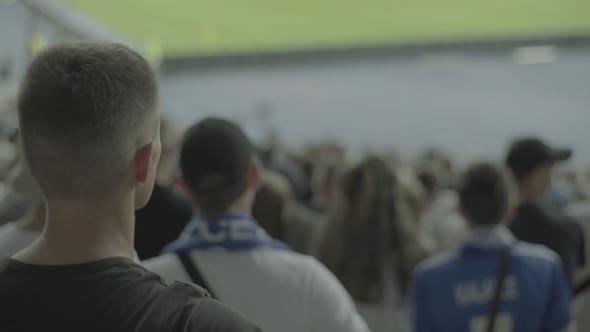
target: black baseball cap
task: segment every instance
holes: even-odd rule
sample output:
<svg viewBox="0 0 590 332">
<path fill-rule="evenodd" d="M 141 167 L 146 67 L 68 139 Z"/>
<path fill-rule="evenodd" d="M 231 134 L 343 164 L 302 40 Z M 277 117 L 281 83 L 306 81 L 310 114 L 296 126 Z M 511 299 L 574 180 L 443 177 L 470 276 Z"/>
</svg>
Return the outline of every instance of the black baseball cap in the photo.
<svg viewBox="0 0 590 332">
<path fill-rule="evenodd" d="M 206 118 L 189 128 L 185 135 L 181 149 L 180 162 L 180 167 L 187 186 L 193 195 L 198 196 L 234 189 L 239 186 L 244 185 L 244 181 L 250 167 L 252 158 L 255 154 L 254 147 L 242 129 L 236 124 L 230 121 L 219 118 Z"/>
<path fill-rule="evenodd" d="M 529 173 L 539 166 L 549 162 L 554 162 L 565 161 L 571 158 L 572 154 L 573 154 L 571 149 L 563 149 L 550 147 L 541 140 L 537 138 L 522 138 L 513 142 L 509 150 L 506 160 L 507 165 L 517 179 L 521 178 Z"/>
</svg>

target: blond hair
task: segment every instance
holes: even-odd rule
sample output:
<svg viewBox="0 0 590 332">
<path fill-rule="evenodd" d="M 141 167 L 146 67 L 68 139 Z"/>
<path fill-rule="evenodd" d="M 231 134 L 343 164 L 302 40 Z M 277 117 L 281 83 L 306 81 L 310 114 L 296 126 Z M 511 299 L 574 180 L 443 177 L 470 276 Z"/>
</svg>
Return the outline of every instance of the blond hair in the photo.
<svg viewBox="0 0 590 332">
<path fill-rule="evenodd" d="M 340 180 L 338 188 L 328 210 L 328 220 L 315 247 L 315 254 L 340 280 L 356 301 L 366 303 L 379 303 L 382 299 L 384 291 L 384 269 L 391 268 L 390 262 L 395 262 L 393 267 L 400 292 L 404 295 L 410 283 L 412 271 L 418 263 L 428 255 L 428 250 L 420 239 L 417 224 L 406 211 L 406 203 L 401 195 L 399 183 L 394 172 L 386 162 L 378 158 L 368 158 L 344 174 Z"/>
<path fill-rule="evenodd" d="M 157 133 L 158 83 L 150 66 L 138 53 L 123 45 L 105 42 L 78 42 L 58 45 L 41 52 L 30 65 L 21 85 L 18 100 L 18 110 L 23 148 L 31 169 L 44 193 L 62 199 L 76 199 L 110 195 L 114 189 L 127 185 L 132 186 L 129 174 L 134 152 L 141 145 L 152 141 Z"/>
</svg>

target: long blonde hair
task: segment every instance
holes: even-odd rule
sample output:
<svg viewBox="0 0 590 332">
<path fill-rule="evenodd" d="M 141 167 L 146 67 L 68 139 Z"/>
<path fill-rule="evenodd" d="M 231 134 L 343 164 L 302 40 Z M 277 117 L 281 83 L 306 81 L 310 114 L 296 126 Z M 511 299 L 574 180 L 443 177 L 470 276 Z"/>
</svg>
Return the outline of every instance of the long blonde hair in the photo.
<svg viewBox="0 0 590 332">
<path fill-rule="evenodd" d="M 380 158 L 368 158 L 344 174 L 340 180 L 333 199 L 329 207 L 327 224 L 323 230 L 315 247 L 316 256 L 338 277 L 355 301 L 363 303 L 380 303 L 384 297 L 384 269 L 393 267 L 398 283 L 400 293 L 404 296 L 409 285 L 413 270 L 418 263 L 427 256 L 428 251 L 419 240 L 418 224 L 409 218 L 404 201 L 400 194 L 400 188 L 393 170 Z"/>
</svg>

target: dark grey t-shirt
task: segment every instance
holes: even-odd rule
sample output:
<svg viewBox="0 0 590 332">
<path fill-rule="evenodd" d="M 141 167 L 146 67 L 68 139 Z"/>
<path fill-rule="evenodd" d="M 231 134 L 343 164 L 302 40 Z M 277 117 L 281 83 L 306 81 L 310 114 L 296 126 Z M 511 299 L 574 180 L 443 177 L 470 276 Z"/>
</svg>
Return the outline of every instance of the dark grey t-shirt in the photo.
<svg viewBox="0 0 590 332">
<path fill-rule="evenodd" d="M 7 257 L 0 260 L 0 331 L 13 332 L 82 332 L 145 332 L 149 331 L 160 332 L 256 332 L 260 330 L 248 322 L 242 317 L 209 297 L 205 291 L 192 285 L 177 283 L 168 286 L 162 282 L 159 276 L 148 271 L 128 258 L 115 257 L 84 264 L 60 266 L 42 266 L 26 264 Z"/>
</svg>

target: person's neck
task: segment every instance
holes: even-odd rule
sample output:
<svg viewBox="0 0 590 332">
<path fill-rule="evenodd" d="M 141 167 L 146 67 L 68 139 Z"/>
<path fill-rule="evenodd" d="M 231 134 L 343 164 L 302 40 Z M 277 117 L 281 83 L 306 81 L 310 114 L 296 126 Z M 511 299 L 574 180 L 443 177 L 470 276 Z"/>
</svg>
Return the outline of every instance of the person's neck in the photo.
<svg viewBox="0 0 590 332">
<path fill-rule="evenodd" d="M 43 265 L 61 265 L 85 263 L 111 257 L 127 257 L 133 259 L 134 255 L 134 200 L 133 195 L 120 196 L 106 200 L 95 200 L 86 202 L 58 200 L 47 202 L 47 220 L 40 238 L 32 245 L 14 256 L 15 259 L 28 263 Z"/>
<path fill-rule="evenodd" d="M 485 224 L 469 223 L 467 228 L 471 231 L 488 230 L 492 230 L 502 228 L 506 226 L 506 222 L 504 220 L 498 223 L 489 224 Z"/>
<path fill-rule="evenodd" d="M 540 198 L 541 195 L 528 188 L 524 185 L 520 185 L 519 188 L 518 192 L 519 196 L 518 196 L 520 204 L 537 202 Z"/>
<path fill-rule="evenodd" d="M 205 219 L 215 220 L 226 217 L 233 214 L 237 214 L 250 217 L 252 216 L 252 203 L 248 199 L 242 198 L 237 201 L 228 209 L 223 213 L 218 215 L 214 215 L 200 214 L 198 211 L 198 207 L 195 207 L 195 214 Z"/>
</svg>

